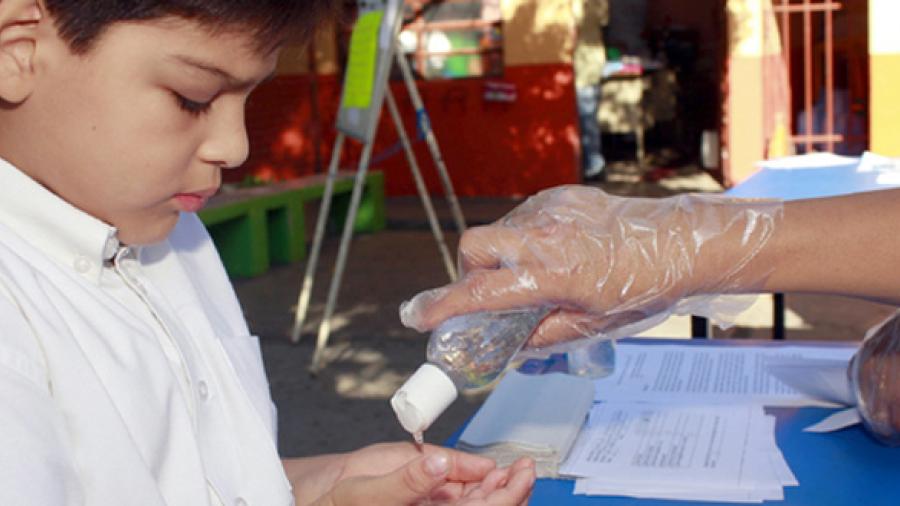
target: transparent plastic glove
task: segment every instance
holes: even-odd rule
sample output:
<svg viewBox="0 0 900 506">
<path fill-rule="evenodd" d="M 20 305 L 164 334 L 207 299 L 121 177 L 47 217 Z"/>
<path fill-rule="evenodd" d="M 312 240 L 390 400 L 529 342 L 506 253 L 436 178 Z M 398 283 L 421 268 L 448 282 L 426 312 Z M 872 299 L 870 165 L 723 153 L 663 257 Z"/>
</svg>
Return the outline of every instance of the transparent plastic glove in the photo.
<svg viewBox="0 0 900 506">
<path fill-rule="evenodd" d="M 894 446 L 900 445 L 900 313 L 896 313 L 891 317 L 869 331 L 864 342 L 851 361 L 848 372 L 852 388 L 857 400 L 857 406 L 865 425 L 874 436 L 885 443 Z"/>
<path fill-rule="evenodd" d="M 459 254 L 462 276 L 456 283 L 421 293 L 400 307 L 403 324 L 421 331 L 429 330 L 451 316 L 478 311 L 545 306 L 557 308 L 537 328 L 529 345 L 544 346 L 583 336 L 622 337 L 651 327 L 673 312 L 699 314 L 724 324 L 746 308 L 746 304 L 721 303 L 710 294 L 751 292 L 762 286 L 770 271 L 751 262 L 770 239 L 782 220 L 782 205 L 779 201 L 738 200 L 706 195 L 684 195 L 662 199 L 614 197 L 594 187 L 564 186 L 544 191 L 532 197 L 494 225 L 470 229 L 461 239 Z"/>
</svg>

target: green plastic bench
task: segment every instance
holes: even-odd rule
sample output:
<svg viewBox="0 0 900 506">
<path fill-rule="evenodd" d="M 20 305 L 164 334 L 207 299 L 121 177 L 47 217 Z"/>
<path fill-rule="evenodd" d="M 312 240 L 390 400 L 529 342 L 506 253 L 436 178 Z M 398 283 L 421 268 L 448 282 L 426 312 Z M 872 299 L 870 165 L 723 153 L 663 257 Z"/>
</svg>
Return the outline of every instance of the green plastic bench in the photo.
<svg viewBox="0 0 900 506">
<path fill-rule="evenodd" d="M 306 236 L 305 203 L 315 200 L 320 200 L 324 192 L 326 177 L 323 173 L 257 187 L 243 188 L 219 194 L 210 199 L 206 207 L 198 213 L 210 233 L 229 275 L 235 277 L 252 277 L 266 272 L 271 264 L 296 262 L 306 256 Z M 385 228 L 384 193 L 384 180 L 382 172 L 370 171 L 367 175 L 354 230 L 358 232 L 373 232 Z M 339 172 L 336 177 L 329 219 L 342 227 L 348 210 L 355 176 L 355 172 Z"/>
</svg>

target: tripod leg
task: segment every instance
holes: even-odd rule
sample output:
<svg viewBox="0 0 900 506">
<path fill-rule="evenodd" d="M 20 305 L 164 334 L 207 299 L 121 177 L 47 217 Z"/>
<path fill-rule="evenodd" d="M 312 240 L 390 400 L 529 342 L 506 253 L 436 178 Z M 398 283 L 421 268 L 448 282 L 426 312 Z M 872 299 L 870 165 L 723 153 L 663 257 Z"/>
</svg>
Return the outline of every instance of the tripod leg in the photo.
<svg viewBox="0 0 900 506">
<path fill-rule="evenodd" d="M 314 235 L 314 239 L 306 266 L 302 288 L 298 298 L 295 313 L 295 318 L 291 334 L 291 342 L 295 343 L 299 341 L 302 329 L 308 310 L 315 272 L 323 239 L 332 198 L 334 183 L 345 137 L 344 133 L 339 133 L 336 139 L 327 175 L 326 183 L 321 203 Z"/>
<path fill-rule="evenodd" d="M 386 93 L 387 106 L 399 135 L 401 143 L 403 147 L 413 176 L 435 239 L 437 243 L 451 281 L 458 279 L 453 258 L 447 246 L 430 197 L 423 179 L 394 98 L 392 92 L 387 88 Z"/>
<path fill-rule="evenodd" d="M 466 228 L 465 220 L 442 156 L 421 98 L 416 87 L 415 82 L 405 57 L 401 51 L 396 51 L 396 58 L 412 101 L 418 119 L 425 134 L 425 139 L 437 168 L 443 186 L 459 233 L 462 234 Z"/>
<path fill-rule="evenodd" d="M 311 368 L 312 372 L 316 373 L 321 368 L 322 354 L 327 345 L 330 333 L 330 322 L 333 315 L 346 261 L 363 188 L 374 142 L 372 140 L 365 144 L 355 179 L 350 205 L 345 221 L 337 258 L 326 302 L 325 311 L 319 327 L 316 345 Z"/>
</svg>

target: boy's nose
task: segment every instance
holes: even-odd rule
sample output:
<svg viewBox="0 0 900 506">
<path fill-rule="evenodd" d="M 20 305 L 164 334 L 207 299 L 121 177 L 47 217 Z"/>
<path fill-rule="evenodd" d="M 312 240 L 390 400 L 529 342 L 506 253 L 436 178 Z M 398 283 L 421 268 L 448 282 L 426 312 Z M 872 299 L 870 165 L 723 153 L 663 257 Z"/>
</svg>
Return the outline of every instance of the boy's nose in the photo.
<svg viewBox="0 0 900 506">
<path fill-rule="evenodd" d="M 225 168 L 234 168 L 240 166 L 247 159 L 249 152 L 249 142 L 245 124 L 243 108 L 229 112 L 223 111 L 221 116 L 210 122 L 209 134 L 204 144 L 201 148 L 201 157 L 208 163 Z"/>
</svg>

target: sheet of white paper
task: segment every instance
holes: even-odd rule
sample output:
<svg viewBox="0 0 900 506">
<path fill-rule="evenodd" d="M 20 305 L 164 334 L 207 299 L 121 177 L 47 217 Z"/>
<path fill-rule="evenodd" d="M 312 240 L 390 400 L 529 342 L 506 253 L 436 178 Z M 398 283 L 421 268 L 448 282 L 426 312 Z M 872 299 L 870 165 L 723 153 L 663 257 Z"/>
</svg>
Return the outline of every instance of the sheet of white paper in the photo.
<svg viewBox="0 0 900 506">
<path fill-rule="evenodd" d="M 735 488 L 747 453 L 747 436 L 753 414 L 763 410 L 757 406 L 722 407 L 655 405 L 632 403 L 603 403 L 593 406 L 588 422 L 560 470 L 560 474 L 581 477 L 601 477 L 606 481 L 617 483 L 647 482 L 651 474 L 653 483 L 679 485 L 700 475 L 704 476 L 704 480 L 721 488 Z"/>
<path fill-rule="evenodd" d="M 761 406 L 682 406 L 612 403 L 594 405 L 590 419 L 561 470 L 563 474 L 588 477 L 576 480 L 575 494 L 618 495 L 645 498 L 740 502 L 757 502 L 783 499 L 783 485 L 793 485 L 797 483 L 775 444 L 774 434 L 775 418 L 765 415 Z"/>
<path fill-rule="evenodd" d="M 861 422 L 861 418 L 856 408 L 851 408 L 839 411 L 830 415 L 819 422 L 803 429 L 806 432 L 823 433 L 836 431 L 857 424 Z"/>
<path fill-rule="evenodd" d="M 817 152 L 808 154 L 783 157 L 767 160 L 759 161 L 755 164 L 759 167 L 767 169 L 793 169 L 816 168 L 847 166 L 855 166 L 861 158 L 836 155 L 831 153 Z"/>
<path fill-rule="evenodd" d="M 840 405 L 849 406 L 856 405 L 847 376 L 847 369 L 849 360 L 839 359 L 819 359 L 786 357 L 773 359 L 768 366 L 769 372 L 783 383 L 812 398 L 830 402 Z"/>
<path fill-rule="evenodd" d="M 631 345 L 622 342 L 617 348 L 616 366 L 614 374 L 595 381 L 595 401 L 614 401 L 691 404 L 752 403 L 773 406 L 833 406 L 833 403 L 815 399 L 786 385 L 769 372 L 768 364 L 774 361 L 813 359 L 848 361 L 855 349 L 851 347 L 740 347 L 742 348 L 680 345 Z"/>
<path fill-rule="evenodd" d="M 775 430 L 776 420 L 774 416 L 770 415 L 766 415 L 757 421 L 756 426 L 758 431 L 757 435 L 760 451 L 766 453 L 768 457 L 769 465 L 782 486 L 796 486 L 799 484 L 778 446 L 775 437 Z"/>
<path fill-rule="evenodd" d="M 897 160 L 892 158 L 866 151 L 863 154 L 860 159 L 856 169 L 857 172 L 885 172 L 889 173 L 898 171 Z"/>
<path fill-rule="evenodd" d="M 900 185 L 900 172 L 885 172 L 879 173 L 876 177 L 876 184 L 881 185 L 891 186 L 895 186 Z"/>
</svg>

